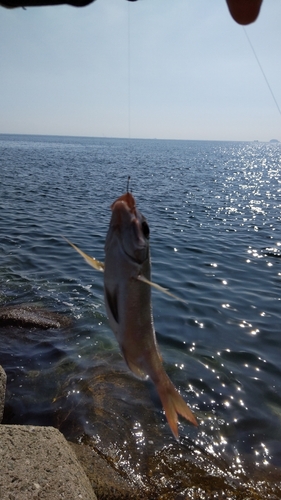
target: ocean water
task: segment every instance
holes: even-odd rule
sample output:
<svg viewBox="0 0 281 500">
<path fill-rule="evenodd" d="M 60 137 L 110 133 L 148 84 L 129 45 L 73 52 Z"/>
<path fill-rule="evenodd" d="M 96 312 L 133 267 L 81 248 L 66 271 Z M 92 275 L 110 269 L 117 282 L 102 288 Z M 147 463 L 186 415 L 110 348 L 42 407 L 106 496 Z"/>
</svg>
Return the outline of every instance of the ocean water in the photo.
<svg viewBox="0 0 281 500">
<path fill-rule="evenodd" d="M 125 365 L 107 319 L 103 299 L 103 275 L 89 267 L 60 236 L 65 236 L 91 255 L 104 261 L 104 243 L 110 218 L 110 204 L 126 190 L 127 176 L 131 175 L 131 187 L 139 209 L 147 219 L 151 230 L 152 279 L 187 301 L 182 303 L 153 290 L 153 306 L 156 332 L 166 371 L 200 420 L 198 430 L 181 420 L 180 429 L 182 453 L 192 451 L 226 460 L 238 472 L 245 458 L 256 466 L 281 467 L 281 144 L 267 143 L 181 141 L 0 135 L 0 305 L 29 303 L 73 317 L 72 325 L 59 330 L 9 329 L 0 326 L 0 361 L 8 375 L 5 422 L 56 425 L 71 439 L 82 441 L 86 436 L 97 443 L 110 436 L 111 450 L 119 428 L 130 436 L 130 444 L 143 454 L 149 446 L 171 446 L 174 441 L 152 384 L 136 381 Z"/>
</svg>

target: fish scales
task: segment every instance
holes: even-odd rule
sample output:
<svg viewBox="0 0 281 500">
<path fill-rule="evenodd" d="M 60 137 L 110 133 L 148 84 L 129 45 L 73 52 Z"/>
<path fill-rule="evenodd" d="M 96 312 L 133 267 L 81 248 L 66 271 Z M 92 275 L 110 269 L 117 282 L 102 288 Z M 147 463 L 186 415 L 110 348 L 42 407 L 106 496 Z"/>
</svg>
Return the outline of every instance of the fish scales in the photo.
<svg viewBox="0 0 281 500">
<path fill-rule="evenodd" d="M 106 308 L 111 328 L 115 334 L 126 362 L 135 375 L 141 378 L 150 377 L 155 384 L 165 411 L 166 416 L 174 436 L 178 439 L 178 413 L 197 426 L 197 422 L 193 414 L 170 380 L 164 369 L 156 340 L 153 318 L 150 286 L 138 278 L 144 276 L 149 282 L 151 278 L 151 267 L 149 243 L 149 229 L 145 217 L 137 210 L 134 197 L 129 192 L 116 200 L 111 206 L 112 215 L 105 245 L 105 264 L 104 287 Z"/>
</svg>

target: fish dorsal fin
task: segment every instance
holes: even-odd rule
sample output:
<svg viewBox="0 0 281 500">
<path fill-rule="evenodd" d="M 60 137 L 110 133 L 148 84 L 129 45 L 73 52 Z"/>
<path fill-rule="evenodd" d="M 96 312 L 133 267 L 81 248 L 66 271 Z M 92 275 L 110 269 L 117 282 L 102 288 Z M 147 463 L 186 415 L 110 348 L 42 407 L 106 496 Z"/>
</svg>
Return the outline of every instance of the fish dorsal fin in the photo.
<svg viewBox="0 0 281 500">
<path fill-rule="evenodd" d="M 188 304 L 186 303 L 188 302 L 172 293 L 167 289 L 161 286 L 156 283 L 152 282 L 146 278 L 142 275 L 138 275 L 137 279 L 158 290 L 175 299 L 185 303 Z"/>
<path fill-rule="evenodd" d="M 96 259 L 88 255 L 81 250 L 75 245 L 66 238 L 63 236 L 62 236 L 68 243 L 70 245 L 82 256 L 89 265 L 99 271 L 104 271 L 104 264 Z"/>
</svg>

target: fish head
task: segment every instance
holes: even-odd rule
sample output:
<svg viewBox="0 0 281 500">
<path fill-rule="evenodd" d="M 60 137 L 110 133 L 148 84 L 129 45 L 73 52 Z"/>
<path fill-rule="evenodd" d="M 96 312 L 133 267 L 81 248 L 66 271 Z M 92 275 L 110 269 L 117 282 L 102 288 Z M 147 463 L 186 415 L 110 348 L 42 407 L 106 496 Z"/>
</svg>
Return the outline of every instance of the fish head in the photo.
<svg viewBox="0 0 281 500">
<path fill-rule="evenodd" d="M 131 193 L 128 192 L 121 196 L 111 205 L 112 215 L 110 225 L 111 232 L 115 233 L 121 245 L 123 250 L 127 256 L 139 264 L 142 264 L 145 260 L 149 258 L 149 227 L 145 218 L 136 207 L 135 199 Z"/>
</svg>

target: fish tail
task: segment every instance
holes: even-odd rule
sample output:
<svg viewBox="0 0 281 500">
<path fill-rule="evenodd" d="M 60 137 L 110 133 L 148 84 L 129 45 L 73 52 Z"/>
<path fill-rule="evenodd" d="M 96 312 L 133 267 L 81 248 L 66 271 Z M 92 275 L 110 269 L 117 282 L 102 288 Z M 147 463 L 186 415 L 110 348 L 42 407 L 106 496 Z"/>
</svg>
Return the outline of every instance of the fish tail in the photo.
<svg viewBox="0 0 281 500">
<path fill-rule="evenodd" d="M 194 425 L 198 426 L 197 420 L 185 401 L 176 389 L 171 381 L 165 372 L 161 374 L 161 376 L 155 383 L 156 387 L 162 403 L 168 423 L 174 436 L 177 440 L 179 439 L 178 428 L 178 414 L 182 416 Z"/>
</svg>

